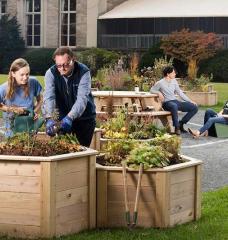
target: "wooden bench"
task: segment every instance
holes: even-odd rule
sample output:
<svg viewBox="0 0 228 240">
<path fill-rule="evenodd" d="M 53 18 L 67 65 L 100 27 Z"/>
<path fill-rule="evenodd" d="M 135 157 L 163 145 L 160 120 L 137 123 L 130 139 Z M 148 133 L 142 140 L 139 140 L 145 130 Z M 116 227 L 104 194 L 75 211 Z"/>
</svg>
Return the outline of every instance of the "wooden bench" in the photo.
<svg viewBox="0 0 228 240">
<path fill-rule="evenodd" d="M 141 111 L 137 112 L 129 112 L 128 115 L 131 118 L 137 118 L 140 122 L 141 120 L 146 121 L 155 122 L 159 119 L 161 122 L 163 126 L 167 127 L 169 131 L 172 129 L 172 124 L 171 113 L 168 111 Z M 102 111 L 98 111 L 97 113 L 96 111 L 97 117 L 97 118 L 103 121 L 107 120 L 109 117 L 107 112 Z M 114 112 L 111 114 L 115 116 L 117 113 L 118 112 Z"/>
</svg>

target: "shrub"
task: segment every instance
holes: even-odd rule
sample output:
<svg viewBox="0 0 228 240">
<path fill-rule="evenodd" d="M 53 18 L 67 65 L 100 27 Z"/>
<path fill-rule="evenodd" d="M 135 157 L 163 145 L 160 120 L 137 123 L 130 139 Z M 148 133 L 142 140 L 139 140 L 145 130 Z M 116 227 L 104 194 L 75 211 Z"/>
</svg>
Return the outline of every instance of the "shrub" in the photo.
<svg viewBox="0 0 228 240">
<path fill-rule="evenodd" d="M 17 21 L 16 17 L 14 17 L 10 18 L 8 15 L 4 15 L 0 20 L 0 60 L 1 58 L 0 72 L 7 73 L 8 73 L 10 64 L 14 59 L 19 57 L 25 46 L 24 40 L 21 38 L 20 33 L 20 26 Z"/>
<path fill-rule="evenodd" d="M 208 75 L 213 74 L 213 81 L 218 82 L 228 82 L 228 49 L 218 52 L 213 58 L 208 59 L 204 61 L 200 64 L 199 73 L 201 74 L 203 73 Z"/>
<path fill-rule="evenodd" d="M 160 43 L 156 45 L 155 45 L 151 48 L 145 53 L 142 55 L 139 65 L 139 69 L 141 69 L 145 67 L 148 67 L 153 66 L 155 59 L 157 59 L 163 57 L 163 50 L 160 49 Z"/>
<path fill-rule="evenodd" d="M 44 75 L 48 68 L 54 64 L 54 63 L 52 59 L 52 55 L 55 49 L 41 48 L 37 49 L 27 49 L 25 53 L 24 53 L 22 57 L 26 59 L 28 62 L 30 66 L 31 70 L 31 74 L 36 75 Z"/>
<path fill-rule="evenodd" d="M 95 76 L 98 70 L 102 68 L 107 67 L 113 66 L 118 63 L 118 61 L 119 55 L 116 53 L 115 52 L 97 48 L 91 48 L 89 49 L 81 52 L 77 52 L 76 55 L 78 60 L 86 65 L 90 68 L 91 74 L 93 76 Z"/>
</svg>

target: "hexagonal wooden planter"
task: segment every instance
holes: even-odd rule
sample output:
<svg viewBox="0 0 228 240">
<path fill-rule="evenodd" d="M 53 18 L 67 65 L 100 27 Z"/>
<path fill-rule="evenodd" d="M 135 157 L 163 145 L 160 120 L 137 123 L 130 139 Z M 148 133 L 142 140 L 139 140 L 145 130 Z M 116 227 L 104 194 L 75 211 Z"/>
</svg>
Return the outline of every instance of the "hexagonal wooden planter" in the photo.
<svg viewBox="0 0 228 240">
<path fill-rule="evenodd" d="M 95 197 L 96 191 L 96 178 L 95 159 L 96 151 L 88 149 L 81 152 L 45 157 L 19 156 L 12 156 L 0 155 L 0 235 L 6 234 L 10 236 L 27 238 L 48 237 L 56 236 L 79 232 L 79 231 L 95 227 L 96 215 L 96 201 Z"/>
<path fill-rule="evenodd" d="M 183 157 L 187 162 L 166 167 L 159 169 L 157 168 L 144 171 L 141 186 L 141 190 L 138 213 L 138 226 L 143 227 L 169 227 L 198 219 L 201 215 L 201 167 L 202 161 L 184 156 Z M 125 217 L 123 180 L 121 167 L 110 167 L 102 166 L 97 164 L 97 227 L 119 227 L 126 226 Z M 132 170 L 128 170 L 127 176 L 128 180 L 128 196 L 131 213 L 133 212 L 136 190 L 138 171 Z"/>
<path fill-rule="evenodd" d="M 193 101 L 200 105 L 205 106 L 211 106 L 216 105 L 218 100 L 217 99 L 217 93 L 216 91 L 204 92 L 197 92 L 185 91 L 185 94 Z"/>
</svg>

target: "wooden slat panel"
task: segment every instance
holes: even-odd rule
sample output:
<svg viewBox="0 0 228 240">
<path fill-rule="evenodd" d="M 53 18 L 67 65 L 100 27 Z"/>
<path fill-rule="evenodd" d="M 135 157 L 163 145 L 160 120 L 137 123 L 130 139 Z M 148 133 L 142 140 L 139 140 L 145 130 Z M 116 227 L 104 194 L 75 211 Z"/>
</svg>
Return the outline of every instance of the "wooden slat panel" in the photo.
<svg viewBox="0 0 228 240">
<path fill-rule="evenodd" d="M 38 226 L 27 226 L 23 225 L 9 224 L 0 224 L 1 235 L 6 235 L 10 237 L 12 236 L 16 238 L 14 239 L 21 238 L 27 239 L 34 238 L 38 238 L 40 235 L 40 227 Z"/>
<path fill-rule="evenodd" d="M 194 195 L 189 195 L 187 196 L 182 198 L 174 199 L 176 200 L 171 200 L 170 209 L 170 214 L 173 215 L 171 214 L 176 214 L 187 210 L 188 209 L 194 209 Z"/>
<path fill-rule="evenodd" d="M 194 209 L 186 209 L 188 210 L 175 214 L 171 215 L 170 218 L 170 226 L 173 226 L 178 224 L 182 224 L 193 220 L 194 218 Z"/>
<path fill-rule="evenodd" d="M 97 174 L 97 213 L 97 227 L 106 227 L 107 225 L 107 210 L 108 212 L 107 203 L 107 178 L 108 172 L 106 171 L 99 171 L 98 169 Z"/>
<path fill-rule="evenodd" d="M 80 203 L 78 204 L 71 205 L 69 206 L 63 207 L 56 209 L 56 224 L 61 224 L 70 221 L 83 219 L 87 219 L 88 222 L 88 204 L 86 203 Z"/>
<path fill-rule="evenodd" d="M 182 182 L 190 180 L 193 180 L 195 177 L 195 167 L 188 167 L 190 168 L 182 169 L 174 171 L 171 172 L 171 184 L 173 184 L 177 183 L 181 181 Z"/>
<path fill-rule="evenodd" d="M 196 176 L 195 185 L 195 214 L 194 219 L 196 220 L 200 218 L 201 216 L 201 205 L 202 193 L 201 188 L 202 186 L 201 181 L 202 169 L 202 165 L 198 165 L 197 167 L 196 165 L 195 172 L 195 178 Z"/>
<path fill-rule="evenodd" d="M 156 226 L 159 227 L 168 227 L 170 223 L 169 218 L 170 212 L 169 214 L 170 204 L 170 173 L 168 172 L 161 172 L 156 175 L 156 202 L 157 204 L 155 210 L 156 211 L 155 216 Z"/>
<path fill-rule="evenodd" d="M 195 182 L 194 180 L 190 180 L 188 181 L 179 183 L 171 185 L 170 190 L 170 197 L 172 200 L 175 199 L 182 198 L 186 196 L 194 195 L 195 187 Z"/>
<path fill-rule="evenodd" d="M 3 175 L 21 176 L 40 176 L 40 164 L 38 163 L 27 163 L 23 162 L 19 163 L 6 161 L 2 161 L 1 163 L 0 161 L 0 175 L 5 176 Z"/>
<path fill-rule="evenodd" d="M 0 191 L 18 192 L 31 193 L 39 193 L 40 191 L 40 177 L 35 177 L 17 176 L 0 176 Z"/>
<path fill-rule="evenodd" d="M 123 185 L 123 182 L 122 171 L 116 172 L 118 171 L 110 171 L 108 179 L 108 185 Z M 144 171 L 142 178 L 141 186 L 150 186 L 154 188 L 155 186 L 156 173 L 145 173 Z M 139 172 L 128 172 L 127 175 L 127 182 L 128 186 L 135 186 L 137 185 L 138 173 Z"/>
<path fill-rule="evenodd" d="M 40 226 L 40 209 L 24 209 L 6 208 L 0 208 L 0 223 L 7 224 L 16 224 L 23 225 Z"/>
<path fill-rule="evenodd" d="M 122 186 L 108 186 L 108 201 L 124 201 L 124 187 Z M 151 187 L 141 187 L 140 192 L 140 197 L 139 201 L 142 202 L 151 202 L 155 201 L 155 198 L 156 190 Z M 136 193 L 136 186 L 128 186 L 128 200 L 131 201 L 135 201 Z"/>
<path fill-rule="evenodd" d="M 88 188 L 87 186 L 79 188 L 71 189 L 64 191 L 57 192 L 56 197 L 56 208 L 64 207 L 67 206 L 72 205 L 78 203 L 84 203 L 88 202 Z"/>
<path fill-rule="evenodd" d="M 81 219 L 79 220 L 74 220 L 66 222 L 59 224 L 57 224 L 56 229 L 56 235 L 58 236 L 70 234 L 76 233 L 81 231 L 84 230 L 88 229 L 88 223 L 87 219 Z"/>
<path fill-rule="evenodd" d="M 88 195 L 88 199 L 89 201 L 87 206 L 88 210 L 88 216 L 89 228 L 91 229 L 96 227 L 96 158 L 93 154 L 93 156 L 90 156 L 88 162 L 88 184 L 89 188 Z"/>
<path fill-rule="evenodd" d="M 34 209 L 40 209 L 40 194 L 21 193 L 7 192 L 0 192 L 0 208 L 9 208 Z"/>
<path fill-rule="evenodd" d="M 120 203 L 121 202 L 109 202 L 108 205 L 108 226 L 116 226 L 114 227 L 126 226 L 125 213 L 125 207 L 124 202 Z M 138 222 L 137 226 L 149 227 L 154 226 L 155 226 L 155 219 L 154 202 L 149 202 L 145 203 L 139 203 L 138 214 Z M 134 202 L 129 202 L 129 206 L 131 214 L 133 214 L 134 204 Z"/>
<path fill-rule="evenodd" d="M 70 189 L 79 188 L 79 187 L 88 186 L 88 171 L 79 171 L 81 172 L 76 172 L 70 173 L 66 175 L 64 175 L 56 176 L 56 190 L 58 191 L 62 191 Z"/>
<path fill-rule="evenodd" d="M 58 162 L 57 166 L 56 175 L 63 175 L 74 172 L 83 171 L 81 170 L 85 171 L 86 170 L 88 166 L 87 165 L 88 157 L 80 157 L 82 158 L 78 158 L 62 161 Z"/>
<path fill-rule="evenodd" d="M 42 162 L 41 165 L 41 199 L 42 199 L 41 206 L 41 219 L 40 217 L 41 225 L 41 236 L 44 237 L 51 237 L 55 235 L 56 220 L 55 217 L 56 211 L 55 213 L 56 207 L 56 185 L 55 187 L 56 181 L 56 162 Z"/>
</svg>

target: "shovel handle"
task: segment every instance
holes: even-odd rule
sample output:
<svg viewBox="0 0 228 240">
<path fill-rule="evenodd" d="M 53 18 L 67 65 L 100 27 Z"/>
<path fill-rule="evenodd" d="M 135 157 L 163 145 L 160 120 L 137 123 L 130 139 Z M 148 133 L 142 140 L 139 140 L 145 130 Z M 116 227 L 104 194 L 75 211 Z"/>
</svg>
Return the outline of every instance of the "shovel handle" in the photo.
<svg viewBox="0 0 228 240">
<path fill-rule="evenodd" d="M 136 196 L 135 200 L 134 213 L 136 216 L 136 220 L 137 218 L 138 205 L 140 193 L 141 183 L 142 176 L 143 170 L 143 165 L 141 162 L 139 169 L 138 181 L 137 183 Z"/>
<path fill-rule="evenodd" d="M 129 212 L 128 200 L 127 193 L 127 176 L 126 167 L 126 163 L 123 163 L 122 166 L 123 179 L 124 193 L 125 207 L 125 211 L 128 212 Z"/>
</svg>

